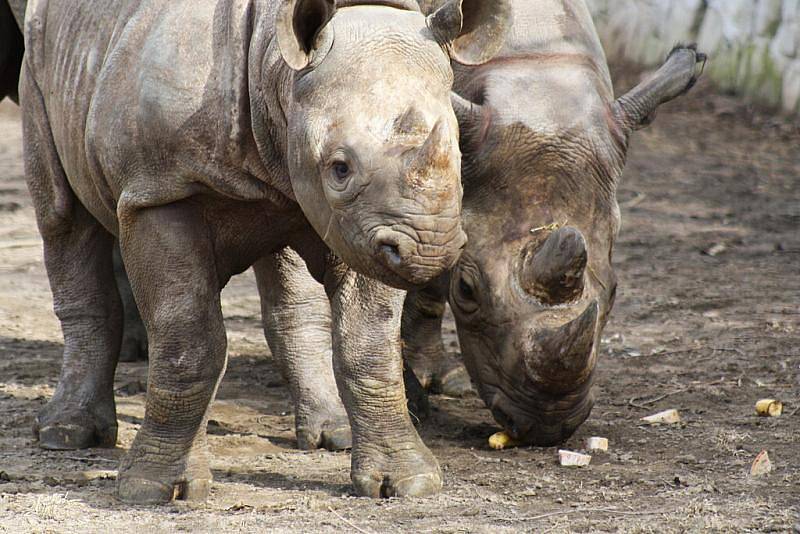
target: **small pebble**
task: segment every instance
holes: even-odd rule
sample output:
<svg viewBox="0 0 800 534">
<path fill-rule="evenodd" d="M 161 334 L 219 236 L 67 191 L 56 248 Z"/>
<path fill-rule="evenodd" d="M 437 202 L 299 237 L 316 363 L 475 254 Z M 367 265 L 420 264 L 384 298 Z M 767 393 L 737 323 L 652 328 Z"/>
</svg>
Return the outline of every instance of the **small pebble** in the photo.
<svg viewBox="0 0 800 534">
<path fill-rule="evenodd" d="M 756 457 L 751 467 L 750 474 L 753 477 L 757 477 L 765 475 L 772 471 L 772 465 L 768 454 L 766 450 L 759 453 Z"/>
<path fill-rule="evenodd" d="M 678 411 L 674 409 L 663 411 L 650 416 L 644 417 L 641 420 L 647 423 L 654 424 L 670 424 L 679 423 L 681 419 Z"/>
<path fill-rule="evenodd" d="M 566 450 L 559 450 L 558 452 L 560 465 L 564 467 L 584 467 L 590 464 L 592 457 L 588 455 Z"/>
<path fill-rule="evenodd" d="M 608 451 L 608 447 L 609 443 L 607 438 L 599 437 L 591 437 L 586 440 L 586 450 L 591 451 L 600 451 L 604 452 Z"/>
</svg>

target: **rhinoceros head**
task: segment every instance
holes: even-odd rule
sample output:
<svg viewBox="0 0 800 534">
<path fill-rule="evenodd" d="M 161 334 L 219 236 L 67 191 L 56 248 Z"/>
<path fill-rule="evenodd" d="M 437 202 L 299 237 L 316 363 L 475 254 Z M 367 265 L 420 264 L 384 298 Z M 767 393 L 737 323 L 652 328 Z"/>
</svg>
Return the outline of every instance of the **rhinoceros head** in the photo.
<svg viewBox="0 0 800 534">
<path fill-rule="evenodd" d="M 280 50 L 285 61 L 293 70 L 293 99 L 287 112 L 292 190 L 310 222 L 334 252 L 353 268 L 399 288 L 421 284 L 452 266 L 467 240 L 461 226 L 461 200 L 459 130 L 450 99 L 453 77 L 451 59 L 474 64 L 489 59 L 502 43 L 504 1 L 487 9 L 483 2 L 451 0 L 427 18 L 420 13 L 416 3 L 408 0 L 361 1 L 287 0 L 276 18 Z"/>
<path fill-rule="evenodd" d="M 512 64 L 485 78 L 485 85 L 476 89 L 483 97 L 482 104 L 462 105 L 456 100 L 462 131 L 465 189 L 464 226 L 470 240 L 451 275 L 450 304 L 456 318 L 465 364 L 497 421 L 513 436 L 531 444 L 553 445 L 569 437 L 588 416 L 593 404 L 592 386 L 600 336 L 614 301 L 617 282 L 610 260 L 620 221 L 615 191 L 625 163 L 630 133 L 651 120 L 658 105 L 681 94 L 694 83 L 696 61 L 702 57 L 691 48 L 679 48 L 654 76 L 614 102 L 610 87 L 598 82 L 597 69 L 555 63 L 524 69 Z M 506 105 L 514 88 L 529 87 L 530 95 L 515 95 L 513 109 Z"/>
</svg>

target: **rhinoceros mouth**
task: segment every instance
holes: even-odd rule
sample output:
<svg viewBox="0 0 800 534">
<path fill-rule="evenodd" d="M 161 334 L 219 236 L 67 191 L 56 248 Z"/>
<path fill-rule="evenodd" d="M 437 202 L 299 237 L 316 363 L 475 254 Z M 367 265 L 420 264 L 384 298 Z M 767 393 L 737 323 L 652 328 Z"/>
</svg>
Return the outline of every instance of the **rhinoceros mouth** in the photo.
<svg viewBox="0 0 800 534">
<path fill-rule="evenodd" d="M 509 398 L 499 390 L 493 392 L 487 404 L 496 422 L 514 439 L 524 444 L 544 447 L 557 445 L 570 438 L 590 414 L 594 404 L 594 393 L 591 379 L 574 393 L 562 396 L 552 396 L 545 394 L 527 396 L 522 402 Z"/>
</svg>

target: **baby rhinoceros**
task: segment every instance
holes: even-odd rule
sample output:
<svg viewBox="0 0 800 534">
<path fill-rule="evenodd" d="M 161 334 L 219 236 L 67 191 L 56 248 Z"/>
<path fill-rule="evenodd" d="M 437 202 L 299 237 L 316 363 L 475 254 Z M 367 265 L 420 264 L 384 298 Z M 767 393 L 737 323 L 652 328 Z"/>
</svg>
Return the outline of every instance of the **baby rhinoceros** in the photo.
<svg viewBox="0 0 800 534">
<path fill-rule="evenodd" d="M 147 332 L 151 359 L 145 418 L 118 475 L 118 497 L 132 503 L 168 502 L 176 491 L 185 498 L 204 499 L 211 479 L 205 433 L 206 414 L 226 365 L 226 340 L 219 293 L 228 280 L 264 256 L 291 245 L 325 284 L 333 311 L 345 319 L 334 324 L 334 355 L 355 440 L 352 476 L 359 494 L 422 495 L 437 492 L 442 483 L 438 465 L 419 439 L 405 411 L 399 337 L 403 293 L 372 279 L 403 289 L 423 284 L 452 266 L 463 246 L 458 128 L 450 99 L 452 79 L 451 58 L 479 64 L 500 48 L 503 22 L 498 9 L 452 0 L 426 18 L 410 0 L 88 0 L 81 2 L 35 0 L 28 4 L 25 23 L 25 57 L 21 78 L 26 174 L 44 244 L 45 261 L 65 341 L 62 374 L 55 395 L 36 420 L 41 447 L 67 449 L 116 443 L 117 426 L 112 384 L 120 342 L 121 307 L 114 286 L 111 249 L 116 235 Z M 388 448 L 400 435 L 404 446 Z"/>
</svg>

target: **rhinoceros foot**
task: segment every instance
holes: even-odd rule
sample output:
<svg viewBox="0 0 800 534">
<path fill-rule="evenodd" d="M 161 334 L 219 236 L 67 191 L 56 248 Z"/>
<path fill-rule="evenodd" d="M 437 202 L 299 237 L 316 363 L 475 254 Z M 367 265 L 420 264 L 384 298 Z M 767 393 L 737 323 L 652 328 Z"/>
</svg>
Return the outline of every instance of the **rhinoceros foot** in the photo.
<svg viewBox="0 0 800 534">
<path fill-rule="evenodd" d="M 454 357 L 449 355 L 442 363 L 436 374 L 433 375 L 430 390 L 434 393 L 455 397 L 466 397 L 476 394 L 467 371 L 463 364 Z"/>
<path fill-rule="evenodd" d="M 192 448 L 185 462 L 177 461 L 163 465 L 159 462 L 145 460 L 148 454 L 146 446 L 137 447 L 136 441 L 120 466 L 117 487 L 117 496 L 120 501 L 130 504 L 151 505 L 168 503 L 175 499 L 196 502 L 206 502 L 213 478 L 208 463 L 208 451 L 206 442 L 203 438 L 199 444 Z"/>
<path fill-rule="evenodd" d="M 117 495 L 120 501 L 130 504 L 140 504 L 144 505 L 161 504 L 165 504 L 171 502 L 175 492 L 174 485 L 155 480 L 135 477 L 125 477 L 119 479 L 117 490 Z"/>
<path fill-rule="evenodd" d="M 296 433 L 298 448 L 302 450 L 315 450 L 321 448 L 331 451 L 341 451 L 352 447 L 352 434 L 348 418 L 342 407 L 340 413 L 315 413 L 312 420 L 297 421 Z"/>
<path fill-rule="evenodd" d="M 111 448 L 116 445 L 118 427 L 113 403 L 100 404 L 96 406 L 75 406 L 54 398 L 40 413 L 35 420 L 33 430 L 41 448 L 51 450 L 74 450 L 95 447 L 104 447 Z"/>
<path fill-rule="evenodd" d="M 455 397 L 466 397 L 476 394 L 465 366 L 455 354 L 446 353 L 443 348 L 436 350 L 427 350 L 412 359 L 411 364 L 414 372 L 423 388 L 430 393 L 439 394 Z"/>
<path fill-rule="evenodd" d="M 437 460 L 418 438 L 416 442 L 402 446 L 398 444 L 391 453 L 370 452 L 353 450 L 351 477 L 357 495 L 376 498 L 401 497 L 424 497 L 434 495 L 440 492 L 442 487 L 442 475 Z"/>
<path fill-rule="evenodd" d="M 132 477 L 126 477 L 118 482 L 117 495 L 120 501 L 130 504 L 147 505 L 165 504 L 169 503 L 175 498 L 186 501 L 203 502 L 207 500 L 210 491 L 211 479 L 198 479 L 176 484 L 144 478 Z"/>
</svg>

